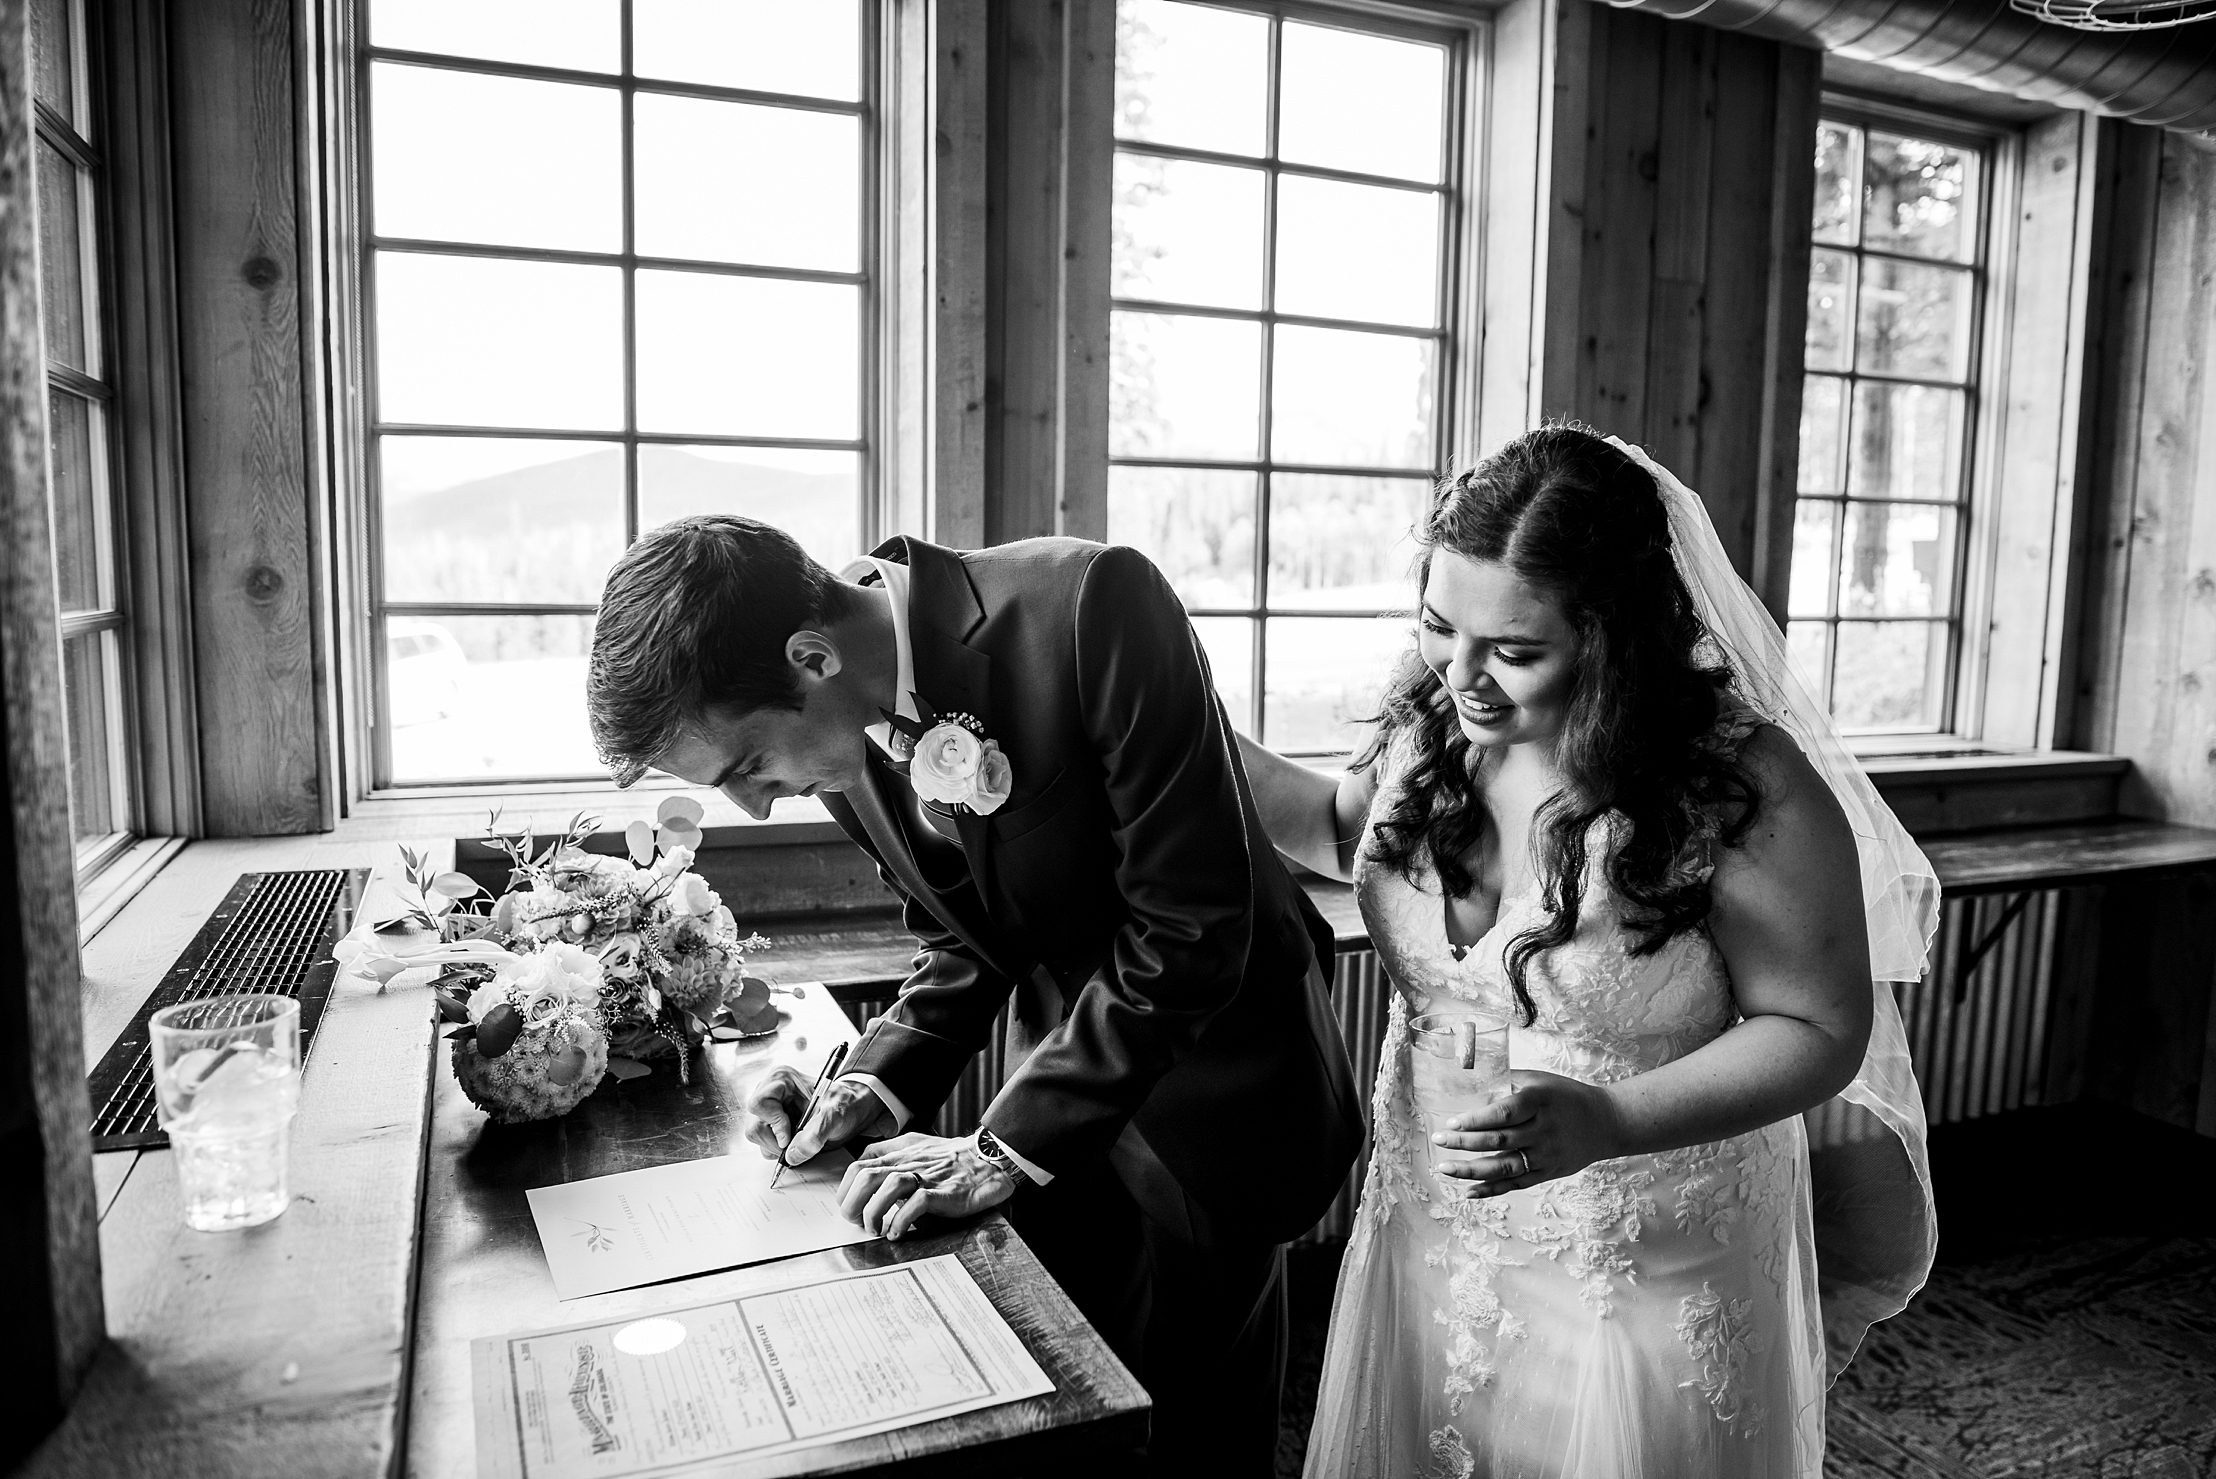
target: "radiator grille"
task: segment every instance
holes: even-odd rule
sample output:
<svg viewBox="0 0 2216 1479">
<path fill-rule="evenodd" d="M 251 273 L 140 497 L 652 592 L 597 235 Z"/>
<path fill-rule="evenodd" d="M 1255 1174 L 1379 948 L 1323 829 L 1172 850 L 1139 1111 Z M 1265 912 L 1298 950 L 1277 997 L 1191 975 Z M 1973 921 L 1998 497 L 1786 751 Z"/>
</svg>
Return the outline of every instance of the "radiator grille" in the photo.
<svg viewBox="0 0 2216 1479">
<path fill-rule="evenodd" d="M 93 1149 L 103 1151 L 165 1146 L 169 1140 L 156 1123 L 148 1023 L 154 1011 L 171 1004 L 237 992 L 268 992 L 292 997 L 301 1001 L 301 1051 L 305 1059 L 336 969 L 328 951 L 350 926 L 368 871 L 328 869 L 243 874 L 89 1076 Z"/>
<path fill-rule="evenodd" d="M 2061 895 L 2060 891 L 1950 899 L 1943 906 L 1931 969 L 1923 981 L 1899 985 L 1896 993 L 1929 1123 L 1944 1124 L 2045 1102 L 2049 1020 Z M 1389 985 L 1374 951 L 1342 952 L 1336 965 L 1332 999 L 1362 1102 L 1367 1110 L 1381 1055 Z M 1005 1076 L 1005 1038 L 997 1030 L 991 1045 L 965 1072 L 937 1118 L 934 1133 L 952 1136 L 974 1128 Z M 1812 1149 L 1886 1132 L 1874 1118 L 1835 1100 L 1806 1117 Z M 1366 1137 L 1361 1156 L 1330 1210 L 1303 1242 L 1343 1238 L 1350 1232 L 1370 1149 Z M 858 1030 L 892 1004 L 889 997 L 846 1004 Z"/>
</svg>

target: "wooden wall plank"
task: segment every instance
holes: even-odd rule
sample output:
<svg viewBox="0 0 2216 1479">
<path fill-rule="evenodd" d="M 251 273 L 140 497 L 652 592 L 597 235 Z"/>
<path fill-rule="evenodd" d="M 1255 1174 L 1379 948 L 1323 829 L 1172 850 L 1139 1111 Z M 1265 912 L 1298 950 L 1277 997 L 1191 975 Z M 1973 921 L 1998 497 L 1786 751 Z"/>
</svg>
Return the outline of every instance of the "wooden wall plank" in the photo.
<svg viewBox="0 0 2216 1479">
<path fill-rule="evenodd" d="M 0 745 L 7 761 L 0 775 L 0 1193 L 10 1210 L 0 1241 L 9 1276 L 0 1285 L 0 1326 L 10 1338 L 9 1380 L 0 1384 L 0 1467 L 10 1467 L 61 1418 L 92 1361 L 103 1334 L 97 1223 L 77 1000 L 78 949 L 53 548 L 48 495 L 47 399 L 40 309 L 29 16 L 23 0 L 0 0 Z"/>
<path fill-rule="evenodd" d="M 2216 156 L 2173 135 L 2162 144 L 2143 389 L 2137 425 L 2136 482 L 2130 529 L 2131 559 L 2119 667 L 2114 747 L 2139 763 L 2124 800 L 2137 813 L 2181 822 L 2216 815 L 2215 773 L 2204 753 L 2198 767 L 2183 758 L 2211 743 L 2188 722 L 2202 709 L 2195 695 L 2216 676 L 2215 653 L 2189 648 L 2186 614 L 2193 604 L 2216 600 L 2216 575 L 2196 566 L 2196 495 L 2216 458 L 2216 428 L 2207 425 L 2212 319 L 2216 319 Z"/>
<path fill-rule="evenodd" d="M 245 0 L 237 5 L 173 8 L 171 43 L 179 298 L 204 825 L 211 835 L 266 835 L 321 830 L 330 811 L 319 711 L 306 419 L 295 118 L 293 8 L 286 0 Z"/>
<path fill-rule="evenodd" d="M 934 285 L 931 318 L 932 436 L 925 535 L 953 547 L 979 547 L 986 542 L 987 257 L 988 219 L 986 167 L 989 51 L 987 0 L 908 0 L 927 9 L 932 127 L 930 270 Z"/>
<path fill-rule="evenodd" d="M 1065 177 L 1061 254 L 1059 400 L 1057 533 L 1106 540 L 1108 454 L 1116 0 L 1064 0 L 1063 86 L 1065 105 L 1062 165 Z"/>
<path fill-rule="evenodd" d="M 1663 30 L 1653 262 L 1646 368 L 1647 408 L 1639 438 L 1652 456 L 1685 477 L 1693 476 L 1698 466 L 1707 382 L 1703 367 L 1712 212 L 1711 178 L 1715 161 L 1720 33 L 1703 26 L 1672 25 Z M 1739 222 L 1722 221 L 1722 230 L 1738 229 Z"/>
<path fill-rule="evenodd" d="M 990 12 L 991 96 L 987 138 L 988 223 L 986 412 L 986 540 L 993 544 L 1055 532 L 1059 401 L 1063 100 L 1062 48 L 1065 0 L 1033 0 L 1021 5 L 995 4 Z"/>
<path fill-rule="evenodd" d="M 1821 55 L 1811 48 L 1783 45 L 1776 52 L 1776 88 L 1772 119 L 1773 178 L 1768 279 L 1767 336 L 1763 352 L 1762 414 L 1754 502 L 1756 517 L 1749 581 L 1775 617 L 1783 622 L 1787 603 L 1797 491 L 1808 268 L 1814 194 L 1813 145 L 1821 94 Z"/>
<path fill-rule="evenodd" d="M 2131 531 L 2139 474 L 2136 442 L 2146 385 L 2162 134 L 2151 126 L 2116 125 L 2102 152 L 2102 194 L 2110 200 L 2107 234 L 2094 256 L 2103 277 L 2095 286 L 2100 339 L 2093 351 L 2101 385 L 2090 413 L 2094 432 L 2091 460 L 2095 477 L 2084 552 L 2078 705 L 2073 734 L 2077 748 L 2115 753 L 2118 739 L 2117 713 L 2123 686 L 2122 650 L 2133 557 Z"/>
<path fill-rule="evenodd" d="M 1521 423 L 1485 446 L 1487 451 L 1547 417 L 1581 414 L 1580 373 L 1586 317 L 1584 261 L 1590 246 L 1587 230 L 1593 160 L 1599 152 L 1608 74 L 1607 19 L 1611 14 L 1584 0 L 1553 0 L 1551 49 L 1542 51 L 1543 86 L 1551 93 L 1549 126 L 1543 128 L 1539 209 L 1545 223 L 1542 270 L 1533 290 L 1531 338 L 1540 355 L 1531 375 L 1531 393 Z"/>
<path fill-rule="evenodd" d="M 1605 88 L 1595 83 L 1593 147 L 1589 156 L 1580 303 L 1584 323 L 1579 344 L 1576 414 L 1604 433 L 1644 435 L 1647 400 L 1646 373 L 1656 214 L 1663 41 L 1668 21 L 1638 12 L 1596 9 L 1592 18 L 1596 59 L 1605 48 Z"/>
<path fill-rule="evenodd" d="M 1718 77 L 1709 230 L 1704 274 L 1707 287 L 1700 366 L 1703 388 L 1695 458 L 1680 471 L 1702 495 L 1724 548 L 1742 574 L 1752 574 L 1759 512 L 1764 419 L 1773 391 L 1767 367 L 1773 314 L 1801 305 L 1805 295 L 1806 254 L 1779 262 L 1773 218 L 1777 205 L 1777 152 L 1790 147 L 1775 131 L 1781 47 L 1746 37 L 1722 34 L 1717 41 Z"/>
</svg>

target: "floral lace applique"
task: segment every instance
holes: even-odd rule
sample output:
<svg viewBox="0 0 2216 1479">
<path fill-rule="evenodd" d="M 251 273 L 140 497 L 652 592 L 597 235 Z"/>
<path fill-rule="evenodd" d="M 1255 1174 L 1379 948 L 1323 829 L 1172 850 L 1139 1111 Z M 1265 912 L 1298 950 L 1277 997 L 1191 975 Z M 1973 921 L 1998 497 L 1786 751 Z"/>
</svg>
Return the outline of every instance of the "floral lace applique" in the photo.
<svg viewBox="0 0 2216 1479">
<path fill-rule="evenodd" d="M 1423 1479 L 1471 1479 L 1475 1469 L 1475 1458 L 1459 1431 L 1450 1425 L 1444 1425 L 1429 1434 L 1429 1462 Z"/>
<path fill-rule="evenodd" d="M 1626 1245 L 1640 1241 L 1644 1220 L 1658 1216 L 1657 1204 L 1646 1194 L 1656 1179 L 1651 1167 L 1621 1160 L 1599 1162 L 1573 1175 L 1538 1187 L 1537 1213 L 1543 1220 L 1518 1229 L 1517 1235 L 1581 1282 L 1580 1302 L 1604 1318 L 1612 1314 L 1616 1278 L 1636 1282 L 1635 1265 Z"/>
<path fill-rule="evenodd" d="M 1760 1432 L 1764 1416 L 1761 1405 L 1746 1398 L 1744 1390 L 1749 1360 L 1763 1350 L 1763 1343 L 1751 1328 L 1749 1299 L 1728 1299 L 1715 1291 L 1712 1283 L 1704 1281 L 1701 1292 L 1684 1297 L 1675 1329 L 1698 1368 L 1698 1375 L 1682 1385 L 1702 1393 L 1717 1421 L 1742 1437 L 1752 1438 Z"/>
<path fill-rule="evenodd" d="M 1719 1141 L 1690 1146 L 1658 1158 L 1666 1174 L 1679 1182 L 1673 1210 L 1677 1231 L 1686 1235 L 1705 1229 L 1718 1245 L 1730 1245 L 1734 1228 L 1742 1219 L 1746 1180 L 1737 1151 L 1738 1141 Z"/>
</svg>

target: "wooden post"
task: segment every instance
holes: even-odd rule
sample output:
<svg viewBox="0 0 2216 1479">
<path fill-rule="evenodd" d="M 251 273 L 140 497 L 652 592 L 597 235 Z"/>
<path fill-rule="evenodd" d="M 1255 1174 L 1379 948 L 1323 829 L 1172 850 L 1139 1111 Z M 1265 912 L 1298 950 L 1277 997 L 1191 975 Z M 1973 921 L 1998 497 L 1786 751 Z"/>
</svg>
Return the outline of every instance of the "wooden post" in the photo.
<svg viewBox="0 0 2216 1479">
<path fill-rule="evenodd" d="M 0 1028 L 0 1202 L 10 1210 L 0 1232 L 0 1328 L 9 1338 L 9 1378 L 0 1382 L 0 1467 L 11 1468 L 61 1419 L 103 1337 L 99 1258 L 80 1023 L 77 929 L 54 569 L 48 506 L 46 395 L 37 274 L 29 22 L 25 0 L 0 0 L 0 408 L 0 739 L 8 762 L 0 777 Z"/>
<path fill-rule="evenodd" d="M 1105 533 L 1115 10 L 1112 0 L 1022 0 L 993 7 L 987 171 L 989 192 L 986 531 L 989 544 L 1058 532 L 1102 539 Z"/>
<path fill-rule="evenodd" d="M 314 296 L 303 287 L 294 4 L 289 0 L 247 0 L 238 4 L 172 7 L 170 44 L 181 351 L 204 825 L 211 836 L 269 835 L 328 830 L 337 802 L 326 758 L 329 706 L 319 611 L 326 595 L 313 545 L 315 461 L 309 450 Z"/>
</svg>

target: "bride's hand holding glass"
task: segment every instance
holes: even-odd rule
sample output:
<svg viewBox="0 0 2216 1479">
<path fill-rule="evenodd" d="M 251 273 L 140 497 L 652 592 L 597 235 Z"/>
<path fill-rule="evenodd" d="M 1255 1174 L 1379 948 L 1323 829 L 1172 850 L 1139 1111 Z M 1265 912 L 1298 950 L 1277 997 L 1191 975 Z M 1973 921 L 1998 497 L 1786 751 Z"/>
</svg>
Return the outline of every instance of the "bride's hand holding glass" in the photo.
<svg viewBox="0 0 2216 1479">
<path fill-rule="evenodd" d="M 1467 1195 L 1478 1200 L 1568 1176 L 1591 1164 L 1628 1153 L 1622 1119 L 1615 1101 L 1605 1088 L 1551 1073 L 1520 1069 L 1512 1073 L 1509 1086 L 1483 1108 L 1455 1116 L 1431 1140 L 1438 1148 L 1475 1154 L 1477 1159 L 1442 1164 L 1439 1174 L 1468 1182 Z"/>
</svg>

